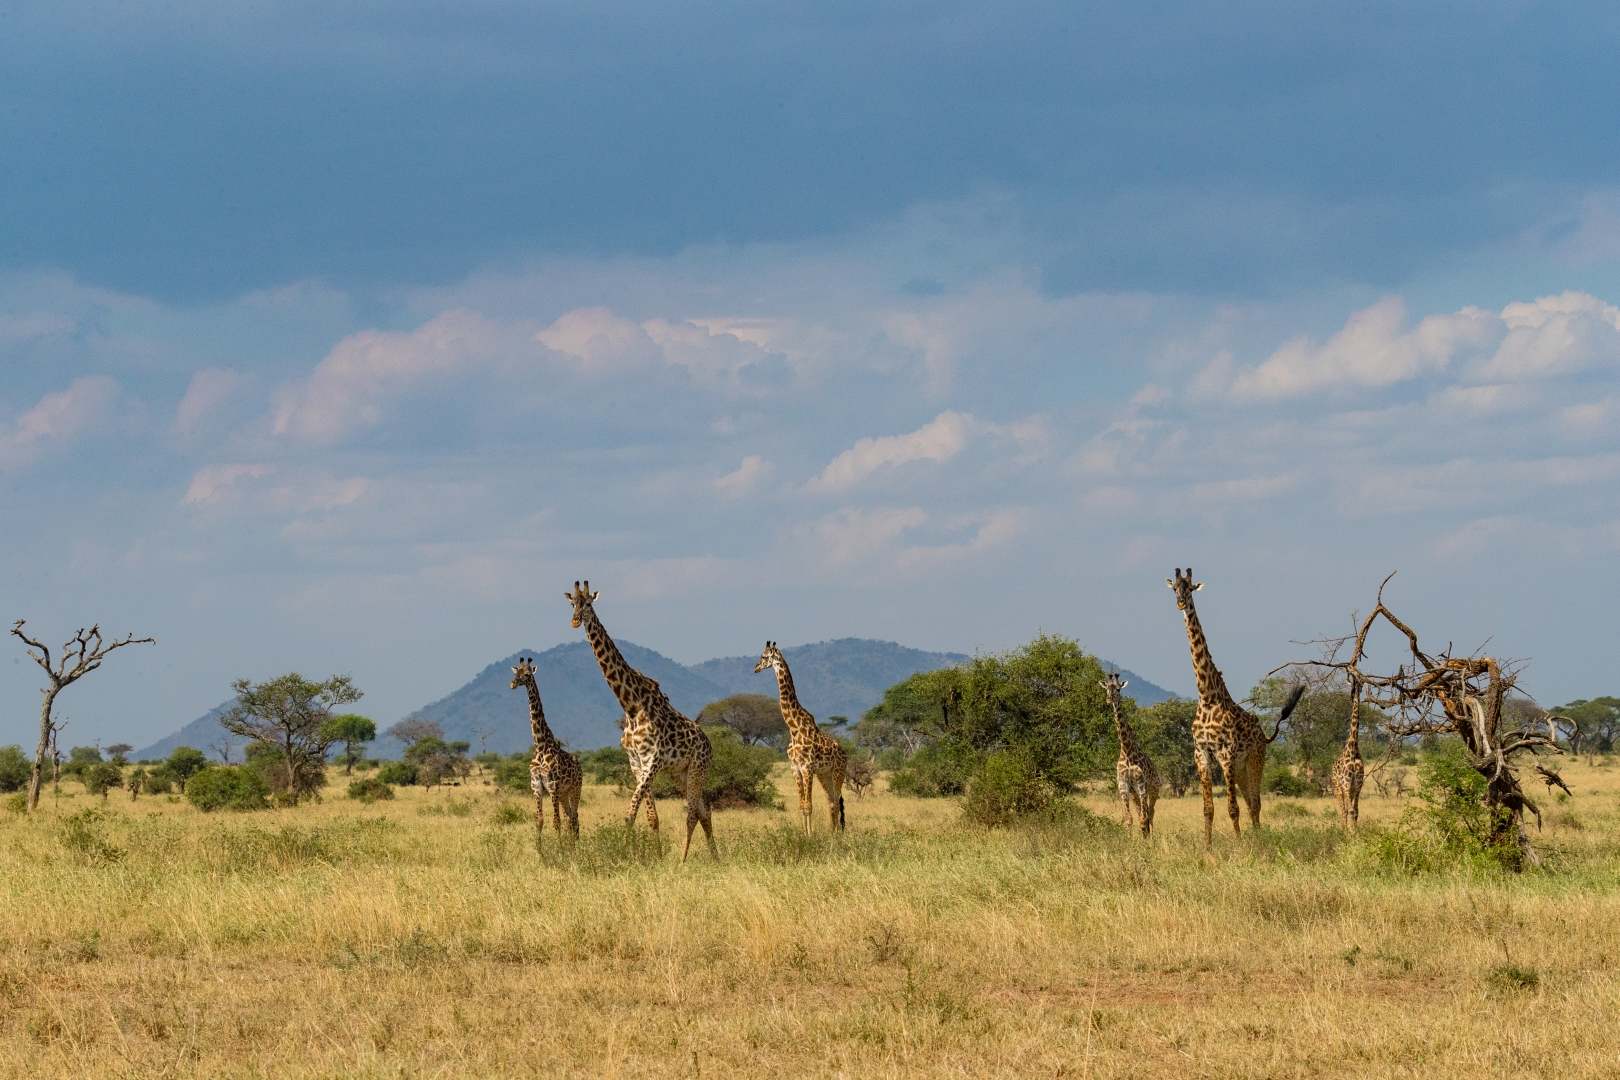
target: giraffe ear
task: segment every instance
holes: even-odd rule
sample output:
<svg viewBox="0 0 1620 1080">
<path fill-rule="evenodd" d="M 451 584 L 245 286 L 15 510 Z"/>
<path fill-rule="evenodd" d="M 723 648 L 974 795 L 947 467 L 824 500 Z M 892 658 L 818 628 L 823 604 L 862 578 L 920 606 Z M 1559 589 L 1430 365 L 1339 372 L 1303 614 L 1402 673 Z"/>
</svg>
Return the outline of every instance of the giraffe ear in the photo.
<svg viewBox="0 0 1620 1080">
<path fill-rule="evenodd" d="M 600 590 L 595 591 L 597 592 L 592 593 L 590 598 L 592 603 L 593 603 L 600 598 L 601 594 Z"/>
<path fill-rule="evenodd" d="M 1176 583 L 1171 579 L 1165 579 L 1167 586 L 1174 588 Z"/>
<path fill-rule="evenodd" d="M 1120 687 L 1123 691 L 1124 688 L 1128 687 L 1129 683 L 1128 681 L 1120 683 Z"/>
<path fill-rule="evenodd" d="M 1202 582 L 1193 586 L 1193 591 L 1199 591 L 1204 587 Z"/>
</svg>

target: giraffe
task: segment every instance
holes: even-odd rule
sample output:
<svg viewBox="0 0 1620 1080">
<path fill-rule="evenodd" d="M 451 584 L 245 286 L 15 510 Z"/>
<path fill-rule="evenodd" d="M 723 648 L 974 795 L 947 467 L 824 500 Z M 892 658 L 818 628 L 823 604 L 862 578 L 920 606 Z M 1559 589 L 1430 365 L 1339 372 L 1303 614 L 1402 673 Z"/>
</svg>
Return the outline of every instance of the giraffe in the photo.
<svg viewBox="0 0 1620 1080">
<path fill-rule="evenodd" d="M 812 832 L 812 795 L 815 781 L 819 779 L 829 801 L 830 827 L 836 831 L 843 831 L 845 824 L 842 790 L 847 764 L 845 752 L 840 744 L 817 727 L 814 717 L 798 701 L 789 667 L 776 643 L 768 640 L 755 669 L 755 673 L 773 667 L 778 680 L 781 712 L 790 732 L 790 741 L 787 754 L 797 787 L 800 813 L 807 834 Z"/>
<path fill-rule="evenodd" d="M 1129 828 L 1132 824 L 1132 804 L 1134 800 L 1141 822 L 1141 831 L 1144 838 L 1151 834 L 1155 806 L 1162 783 L 1153 761 L 1141 748 L 1130 725 L 1121 711 L 1121 695 L 1128 682 L 1121 682 L 1116 671 L 1101 683 L 1113 713 L 1120 749 L 1116 770 L 1117 784 L 1124 807 L 1124 822 Z"/>
<path fill-rule="evenodd" d="M 1237 792 L 1241 787 L 1247 803 L 1252 825 L 1258 827 L 1261 804 L 1260 785 L 1268 741 L 1254 715 L 1241 708 L 1229 695 L 1222 674 L 1215 666 L 1195 610 L 1192 594 L 1203 586 L 1193 583 L 1190 566 L 1184 577 L 1177 567 L 1174 578 L 1165 580 L 1175 593 L 1177 606 L 1184 615 L 1200 698 L 1193 726 L 1194 755 L 1201 782 L 1206 830 L 1206 846 L 1211 842 L 1214 811 L 1212 792 L 1212 759 L 1219 764 L 1226 781 L 1228 812 L 1236 835 L 1241 833 Z M 1282 711 L 1279 724 L 1290 715 L 1304 689 L 1298 685 Z"/>
<path fill-rule="evenodd" d="M 1350 683 L 1351 696 L 1349 730 L 1344 748 L 1333 764 L 1330 775 L 1331 785 L 1337 800 L 1342 824 L 1346 831 L 1355 831 L 1359 820 L 1359 798 L 1365 779 L 1365 768 L 1359 749 L 1359 720 L 1361 689 L 1359 681 L 1352 676 Z"/>
<path fill-rule="evenodd" d="M 535 795 L 537 826 L 543 834 L 544 816 L 544 796 L 550 794 L 552 801 L 554 827 L 560 838 L 562 829 L 561 816 L 566 813 L 572 835 L 577 838 L 579 831 L 578 809 L 582 788 L 582 770 L 574 755 L 566 751 L 552 733 L 546 721 L 535 677 L 535 667 L 532 659 L 520 656 L 520 663 L 512 669 L 514 674 L 510 689 L 524 687 L 527 691 L 531 726 L 535 749 L 530 765 L 531 787 Z"/>
<path fill-rule="evenodd" d="M 626 714 L 625 730 L 621 742 L 629 755 L 637 782 L 626 821 L 632 826 L 642 801 L 650 795 L 652 781 L 659 771 L 667 772 L 686 796 L 687 808 L 686 836 L 682 856 L 683 864 L 688 856 L 694 828 L 701 823 L 711 855 L 719 860 L 712 833 L 711 813 L 702 794 L 713 753 L 711 742 L 698 725 L 675 710 L 656 682 L 630 666 L 607 633 L 593 607 L 601 592 L 590 592 L 588 580 L 583 586 L 576 580 L 574 592 L 564 594 L 573 606 L 572 627 L 584 627 L 605 678 Z M 650 825 L 657 829 L 657 815 L 649 814 Z"/>
</svg>

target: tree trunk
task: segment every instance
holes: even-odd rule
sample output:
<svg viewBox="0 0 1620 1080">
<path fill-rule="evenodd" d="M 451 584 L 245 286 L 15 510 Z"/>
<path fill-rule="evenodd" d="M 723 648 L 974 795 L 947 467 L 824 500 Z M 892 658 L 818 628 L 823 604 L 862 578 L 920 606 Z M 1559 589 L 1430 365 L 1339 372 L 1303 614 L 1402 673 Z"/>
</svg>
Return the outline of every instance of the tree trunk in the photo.
<svg viewBox="0 0 1620 1080">
<path fill-rule="evenodd" d="M 27 808 L 31 812 L 37 809 L 42 785 L 44 763 L 52 732 L 51 714 L 55 697 L 60 689 L 53 678 L 51 685 L 45 689 L 41 715 L 41 730 L 39 742 L 31 772 Z"/>
</svg>

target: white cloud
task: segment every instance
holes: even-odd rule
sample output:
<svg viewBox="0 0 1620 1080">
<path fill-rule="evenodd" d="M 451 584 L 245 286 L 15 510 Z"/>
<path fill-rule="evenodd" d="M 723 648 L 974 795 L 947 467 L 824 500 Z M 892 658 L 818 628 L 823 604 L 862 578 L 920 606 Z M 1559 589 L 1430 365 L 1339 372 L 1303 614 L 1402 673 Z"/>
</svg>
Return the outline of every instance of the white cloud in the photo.
<svg viewBox="0 0 1620 1080">
<path fill-rule="evenodd" d="M 1408 330 L 1406 305 L 1399 297 L 1388 297 L 1351 316 L 1344 327 L 1320 347 L 1303 335 L 1286 342 L 1254 369 L 1234 368 L 1219 359 L 1200 377 L 1201 390 L 1222 390 L 1236 398 L 1278 398 L 1342 387 L 1377 387 L 1408 380 L 1426 372 L 1444 368 L 1462 348 L 1480 348 L 1503 332 L 1501 321 L 1473 306 L 1449 315 L 1431 315 Z"/>
<path fill-rule="evenodd" d="M 108 414 L 119 393 L 118 382 L 104 375 L 78 378 L 64 391 L 47 394 L 32 408 L 20 416 L 15 423 L 0 431 L 0 467 L 17 467 L 33 461 L 47 446 L 64 444 Z"/>
<path fill-rule="evenodd" d="M 813 546 L 825 561 L 835 564 L 853 563 L 894 548 L 905 530 L 922 525 L 928 516 L 919 506 L 901 509 L 889 508 L 866 510 L 844 508 L 815 522 L 805 530 Z"/>
<path fill-rule="evenodd" d="M 901 570 L 910 571 L 930 568 L 956 561 L 962 558 L 996 548 L 1018 535 L 1026 525 L 1028 514 L 1018 510 L 1000 510 L 986 514 L 966 516 L 950 522 L 949 526 L 957 529 L 976 526 L 972 539 L 958 544 L 908 547 L 899 554 L 897 564 Z"/>
<path fill-rule="evenodd" d="M 296 436 L 317 443 L 333 443 L 357 430 L 381 422 L 384 402 L 422 379 L 489 365 L 513 339 L 509 329 L 474 312 L 460 309 L 444 312 L 411 332 L 366 331 L 342 340 L 303 383 L 281 392 L 271 430 L 276 434 Z"/>
<path fill-rule="evenodd" d="M 1558 296 L 1542 297 L 1531 303 L 1517 303 L 1506 306 L 1500 317 L 1509 330 L 1496 354 L 1480 366 L 1481 376 L 1494 379 L 1523 379 L 1571 373 L 1601 365 L 1620 366 L 1620 310 L 1585 293 L 1566 292 Z"/>
<path fill-rule="evenodd" d="M 725 496 L 732 498 L 738 498 L 751 492 L 768 479 L 774 471 L 774 466 L 759 455 L 749 455 L 743 459 L 738 469 L 718 479 L 714 484 Z"/>
<path fill-rule="evenodd" d="M 196 505 L 208 503 L 243 478 L 259 478 L 274 472 L 274 466 L 267 464 L 217 464 L 203 467 L 195 473 L 182 501 L 184 505 Z"/>
<path fill-rule="evenodd" d="M 194 373 L 186 393 L 177 408 L 172 430 L 183 435 L 195 434 L 210 416 L 214 414 L 236 394 L 245 380 L 240 374 L 228 369 L 206 369 Z"/>
<path fill-rule="evenodd" d="M 640 325 L 604 307 L 574 309 L 560 317 L 550 326 L 534 335 L 535 339 L 552 350 L 572 356 L 584 362 L 586 370 L 595 373 L 626 367 L 636 362 L 652 362 L 659 359 L 656 343 Z"/>
<path fill-rule="evenodd" d="M 942 463 L 954 457 L 966 446 L 971 435 L 981 427 L 971 415 L 948 410 L 910 434 L 859 439 L 853 446 L 836 457 L 807 487 L 811 492 L 838 492 L 852 487 L 881 469 L 923 460 Z"/>
<path fill-rule="evenodd" d="M 1242 502 L 1251 502 L 1267 500 L 1287 493 L 1295 488 L 1304 475 L 1300 470 L 1273 476 L 1255 476 L 1198 484 L 1190 488 L 1190 495 L 1199 502 L 1220 505 Z"/>
</svg>

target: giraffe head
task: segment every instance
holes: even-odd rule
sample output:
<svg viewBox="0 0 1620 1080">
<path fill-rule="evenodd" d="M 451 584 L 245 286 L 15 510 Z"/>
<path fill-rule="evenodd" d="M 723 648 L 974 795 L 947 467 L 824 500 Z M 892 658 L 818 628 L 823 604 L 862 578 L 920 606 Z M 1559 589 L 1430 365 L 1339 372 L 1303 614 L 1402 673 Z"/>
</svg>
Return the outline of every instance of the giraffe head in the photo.
<svg viewBox="0 0 1620 1080">
<path fill-rule="evenodd" d="M 513 689 L 534 684 L 535 680 L 535 665 L 530 658 L 520 657 L 520 663 L 512 668 L 513 678 L 509 688 Z"/>
<path fill-rule="evenodd" d="M 575 590 L 571 593 L 565 591 L 565 599 L 569 600 L 573 606 L 572 627 L 577 628 L 581 626 L 587 618 L 594 614 L 592 605 L 600 595 L 599 591 L 591 593 L 588 581 L 584 582 L 583 589 L 580 582 L 576 581 Z"/>
<path fill-rule="evenodd" d="M 1188 567 L 1184 577 L 1180 568 L 1175 568 L 1175 578 L 1166 580 L 1167 585 L 1175 592 L 1178 609 L 1185 611 L 1189 610 L 1193 607 L 1192 593 L 1202 588 L 1202 583 L 1194 584 L 1192 579 L 1191 568 Z"/>
<path fill-rule="evenodd" d="M 768 668 L 775 668 L 784 663 L 782 655 L 775 642 L 768 640 L 754 671 L 758 673 Z"/>
<path fill-rule="evenodd" d="M 1104 688 L 1107 701 L 1109 705 L 1117 708 L 1120 704 L 1123 690 L 1128 685 L 1128 681 L 1121 681 L 1117 672 L 1111 672 L 1106 680 L 1101 681 L 1100 685 Z"/>
</svg>

